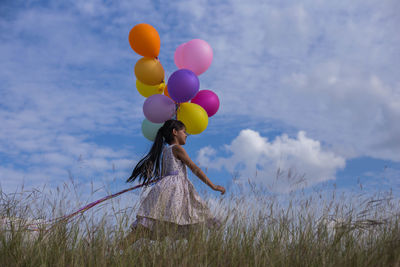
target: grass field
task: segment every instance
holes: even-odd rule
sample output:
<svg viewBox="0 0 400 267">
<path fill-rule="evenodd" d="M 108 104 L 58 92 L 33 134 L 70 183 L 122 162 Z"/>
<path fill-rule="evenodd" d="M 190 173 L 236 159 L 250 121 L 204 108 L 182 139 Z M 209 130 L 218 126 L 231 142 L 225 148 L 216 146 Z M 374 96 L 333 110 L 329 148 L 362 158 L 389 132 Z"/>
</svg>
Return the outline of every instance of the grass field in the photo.
<svg viewBox="0 0 400 267">
<path fill-rule="evenodd" d="M 283 197 L 263 192 L 256 192 L 232 195 L 223 201 L 214 202 L 215 212 L 226 221 L 224 226 L 217 230 L 209 230 L 203 227 L 187 234 L 185 239 L 173 240 L 173 236 L 155 241 L 141 239 L 121 252 L 116 246 L 127 233 L 129 224 L 134 220 L 134 212 L 111 207 L 112 213 L 102 214 L 100 210 L 80 216 L 68 222 L 60 222 L 50 228 L 40 223 L 66 213 L 66 208 L 69 204 L 65 200 L 65 194 L 61 191 L 49 195 L 35 190 L 16 194 L 2 194 L 0 216 L 0 266 L 400 266 L 400 254 L 399 203 L 390 191 L 373 194 L 356 193 L 338 196 L 336 191 L 331 190 L 308 193 L 289 193 Z M 32 219 L 43 219 L 36 222 Z"/>
</svg>

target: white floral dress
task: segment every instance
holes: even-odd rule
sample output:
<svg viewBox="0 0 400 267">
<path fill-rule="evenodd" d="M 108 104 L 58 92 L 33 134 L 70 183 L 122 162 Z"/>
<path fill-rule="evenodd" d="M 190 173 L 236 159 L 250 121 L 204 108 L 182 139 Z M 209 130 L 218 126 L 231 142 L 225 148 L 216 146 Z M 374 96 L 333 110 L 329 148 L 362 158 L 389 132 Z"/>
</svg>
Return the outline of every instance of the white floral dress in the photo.
<svg viewBox="0 0 400 267">
<path fill-rule="evenodd" d="M 137 211 L 136 220 L 131 227 L 136 228 L 139 224 L 153 231 L 157 223 L 171 224 L 179 227 L 192 226 L 201 223 L 205 223 L 207 227 L 211 228 L 221 226 L 221 221 L 213 217 L 206 203 L 201 198 L 188 178 L 185 164 L 174 156 L 172 150 L 173 145 L 163 148 L 162 169 L 163 178 L 154 184 L 143 189 L 138 212 Z M 143 195 L 147 191 L 149 192 L 143 196 Z"/>
</svg>

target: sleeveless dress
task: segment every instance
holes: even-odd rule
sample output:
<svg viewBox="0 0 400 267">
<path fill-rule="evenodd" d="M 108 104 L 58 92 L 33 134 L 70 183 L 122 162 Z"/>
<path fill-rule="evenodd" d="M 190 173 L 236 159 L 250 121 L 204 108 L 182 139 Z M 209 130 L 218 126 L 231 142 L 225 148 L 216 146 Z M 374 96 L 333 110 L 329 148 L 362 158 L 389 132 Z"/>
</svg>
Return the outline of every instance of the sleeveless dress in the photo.
<svg viewBox="0 0 400 267">
<path fill-rule="evenodd" d="M 163 178 L 154 184 L 145 188 L 142 192 L 147 191 L 149 192 L 140 200 L 139 209 L 136 216 L 136 221 L 130 226 L 134 229 L 139 225 L 146 227 L 152 231 L 159 226 L 165 227 L 167 225 L 176 227 L 180 230 L 186 230 L 191 227 L 203 223 L 209 228 L 217 228 L 221 226 L 221 221 L 211 215 L 210 209 L 205 202 L 201 198 L 188 178 L 185 164 L 174 156 L 172 150 L 173 144 L 164 148 L 162 159 L 162 174 Z"/>
</svg>

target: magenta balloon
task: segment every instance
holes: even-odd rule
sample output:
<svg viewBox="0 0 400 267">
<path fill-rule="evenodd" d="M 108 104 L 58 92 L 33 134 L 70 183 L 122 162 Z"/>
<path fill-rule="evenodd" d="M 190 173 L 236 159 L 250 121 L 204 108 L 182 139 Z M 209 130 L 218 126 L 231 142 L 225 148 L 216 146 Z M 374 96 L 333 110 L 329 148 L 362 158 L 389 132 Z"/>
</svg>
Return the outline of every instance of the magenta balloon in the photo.
<svg viewBox="0 0 400 267">
<path fill-rule="evenodd" d="M 210 66 L 213 58 L 213 53 L 212 49 L 209 44 L 205 41 L 200 39 L 193 39 L 185 44 L 183 48 L 182 58 L 183 68 L 188 69 L 192 71 L 197 75 L 204 73 Z"/>
<path fill-rule="evenodd" d="M 210 118 L 212 116 L 218 111 L 220 104 L 218 96 L 213 92 L 210 90 L 200 90 L 196 95 L 191 101 L 191 103 L 194 103 L 199 105 L 204 108 Z"/>
<path fill-rule="evenodd" d="M 176 111 L 176 107 L 174 102 L 168 97 L 164 95 L 156 94 L 147 98 L 143 106 L 143 112 L 145 116 L 150 122 L 157 123 L 162 123 L 173 117 Z"/>
<path fill-rule="evenodd" d="M 174 56 L 174 61 L 176 65 L 179 69 L 183 68 L 183 49 L 185 45 L 185 43 L 184 43 L 180 45 L 179 45 L 176 50 Z"/>
<path fill-rule="evenodd" d="M 195 96 L 199 90 L 199 80 L 195 73 L 189 70 L 185 69 L 181 69 L 176 71 L 169 77 L 167 86 L 169 95 L 175 102 L 180 103 L 187 102 Z"/>
</svg>

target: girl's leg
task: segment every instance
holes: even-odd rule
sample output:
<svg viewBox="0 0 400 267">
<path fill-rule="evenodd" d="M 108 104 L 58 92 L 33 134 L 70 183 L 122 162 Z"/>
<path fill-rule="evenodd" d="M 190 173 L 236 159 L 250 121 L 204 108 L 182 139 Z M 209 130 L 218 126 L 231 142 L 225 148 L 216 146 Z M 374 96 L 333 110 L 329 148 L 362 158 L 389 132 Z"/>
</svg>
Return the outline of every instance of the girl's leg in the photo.
<svg viewBox="0 0 400 267">
<path fill-rule="evenodd" d="M 138 225 L 131 229 L 131 230 L 128 234 L 120 243 L 120 249 L 124 249 L 128 246 L 131 245 L 141 238 L 145 238 L 150 239 L 151 237 L 151 231 L 147 228 L 141 225 Z"/>
</svg>

